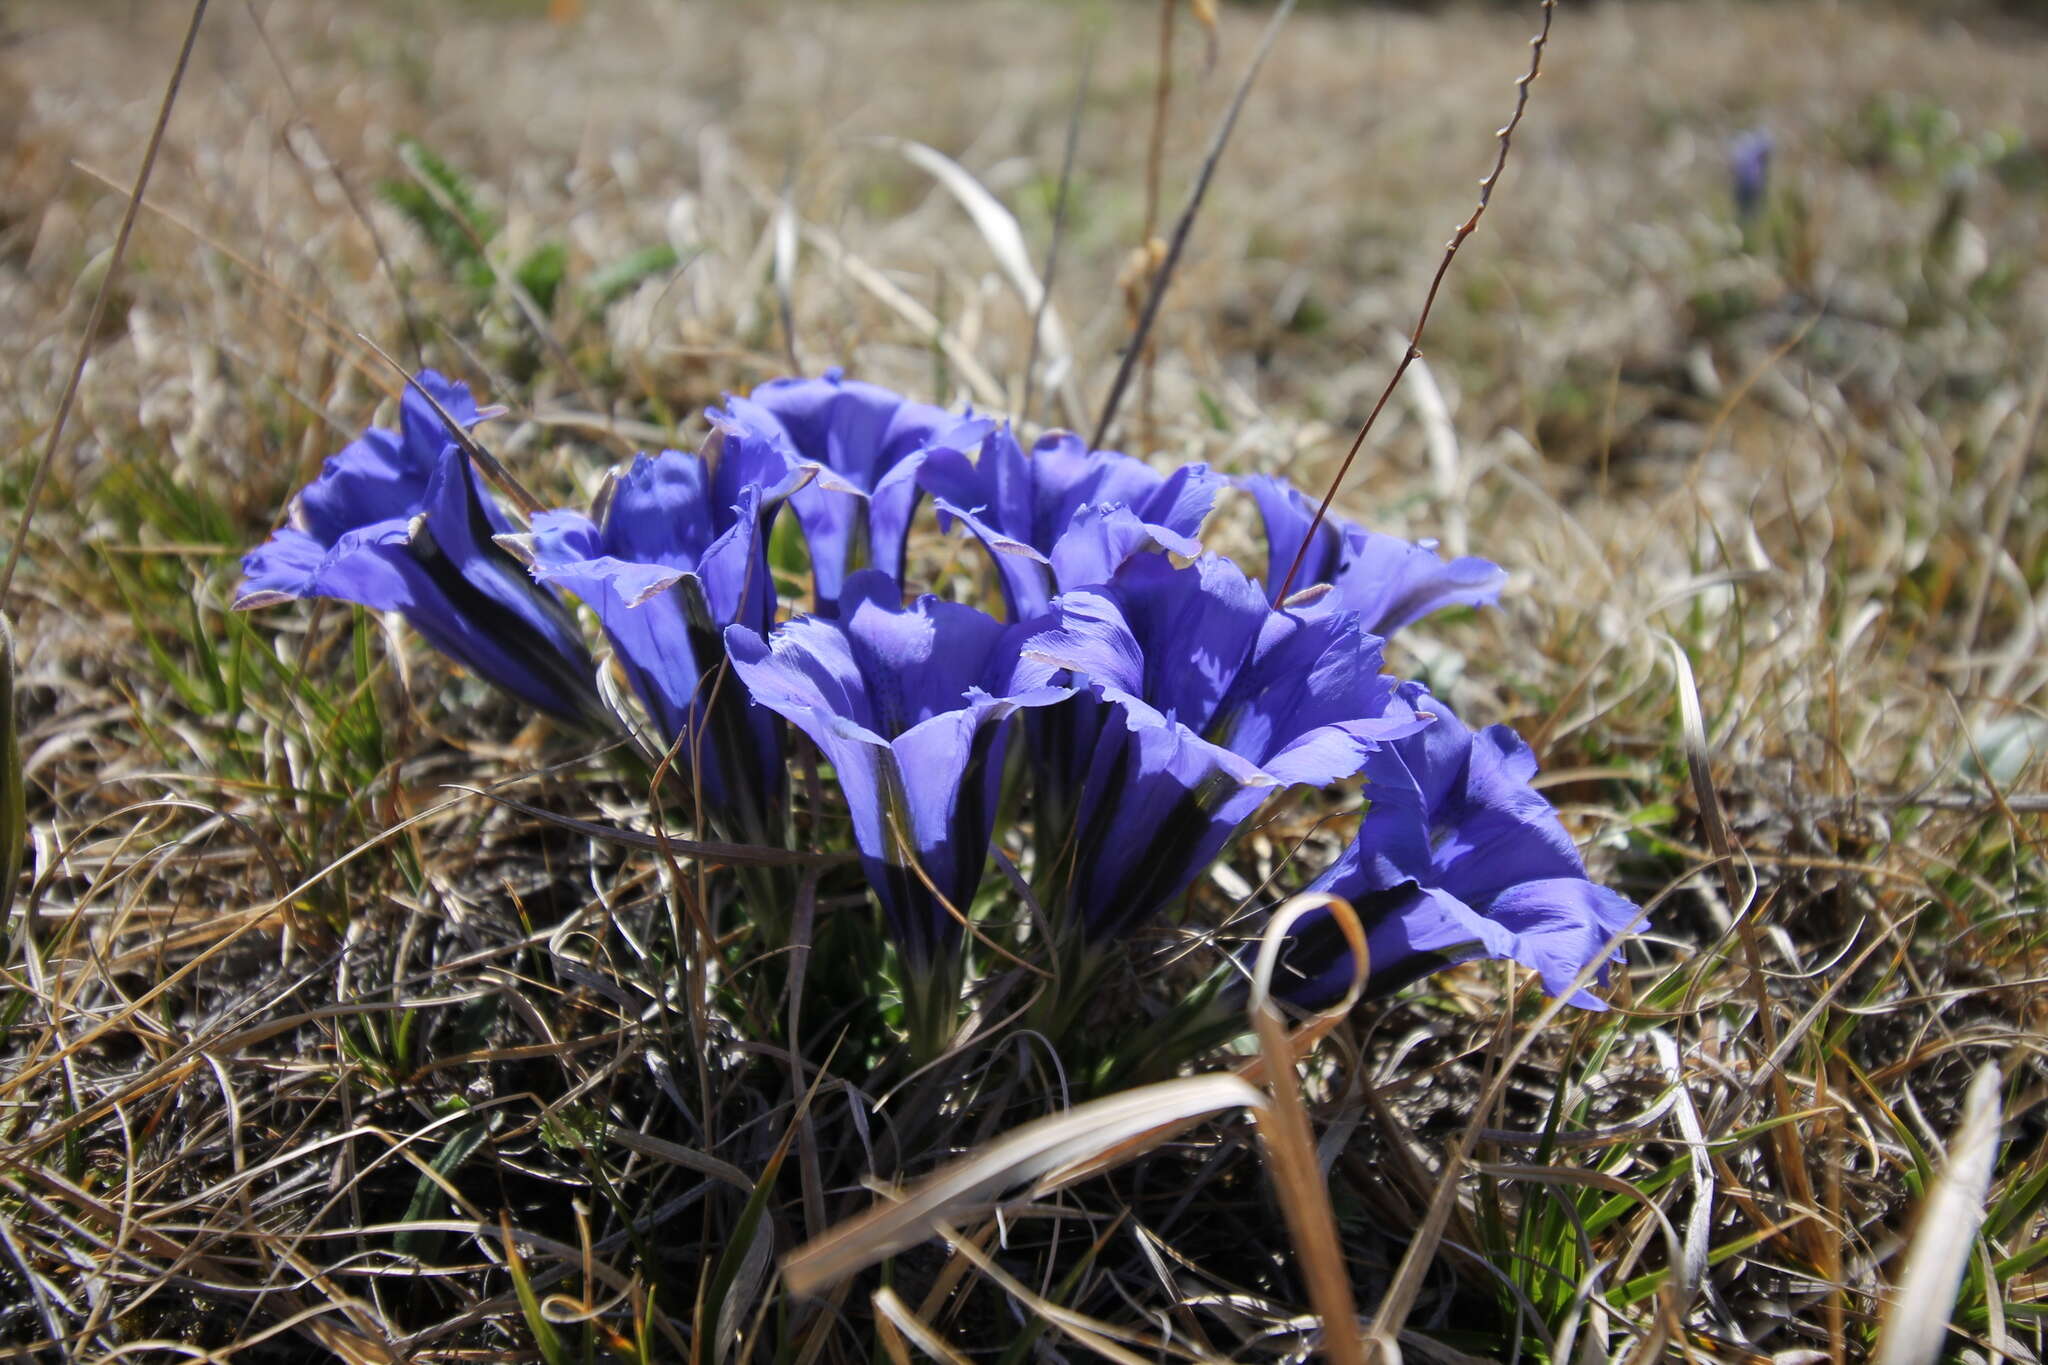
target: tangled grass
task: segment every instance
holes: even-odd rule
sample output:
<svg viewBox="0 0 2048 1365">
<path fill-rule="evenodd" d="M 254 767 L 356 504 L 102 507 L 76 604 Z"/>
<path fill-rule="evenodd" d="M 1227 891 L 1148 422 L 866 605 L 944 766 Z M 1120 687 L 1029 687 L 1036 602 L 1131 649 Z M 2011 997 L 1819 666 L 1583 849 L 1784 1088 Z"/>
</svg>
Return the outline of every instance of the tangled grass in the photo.
<svg viewBox="0 0 2048 1365">
<path fill-rule="evenodd" d="M 1292 1237 L 1258 1125 L 1226 1112 L 1094 1177 L 1029 1192 L 810 1301 L 785 1294 L 776 1260 L 922 1174 L 1067 1105 L 1060 1059 L 1018 1041 L 879 1086 L 859 1056 L 810 1071 L 765 1051 L 747 1022 L 693 1011 L 680 953 L 692 897 L 724 894 L 706 868 L 563 820 L 645 830 L 646 796 L 371 618 L 331 609 L 253 623 L 226 610 L 239 553 L 396 380 L 357 336 L 468 377 L 511 410 L 494 447 L 536 491 L 567 502 L 639 445 L 695 443 L 694 413 L 724 390 L 835 361 L 900 390 L 1012 410 L 1023 401 L 1033 315 L 962 204 L 886 135 L 936 146 L 1012 209 L 1042 262 L 1085 45 L 1094 51 L 1057 272 L 1034 416 L 1087 429 L 1149 276 L 1133 249 L 1190 178 L 1262 16 L 1178 20 L 1156 205 L 1144 191 L 1157 81 L 1157 12 L 1022 4 L 329 8 L 278 1 L 210 14 L 105 314 L 83 335 L 185 13 L 25 6 L 0 57 L 5 503 L 19 515 L 81 339 L 92 354 L 11 594 L 31 837 L 0 970 L 0 1338 L 27 1359 L 853 1359 L 1053 1356 L 1279 1359 L 1343 1349 L 1310 1306 L 1333 1257 Z M 1395 661 L 1474 719 L 1521 727 L 1595 869 L 1653 909 L 1606 1013 L 1550 1016 L 1528 982 L 1495 965 L 1451 972 L 1337 1025 L 1303 1069 L 1306 1116 L 1359 1309 L 1416 1359 L 2039 1359 L 2048 1235 L 2041 992 L 2048 533 L 2040 419 L 2048 388 L 2048 115 L 2041 29 L 1991 14 L 1944 18 L 1797 2 L 1565 6 L 1508 175 L 1337 506 L 1374 527 L 1486 551 L 1516 574 L 1503 608 L 1453 622 Z M 1534 10 L 1421 16 L 1324 6 L 1290 20 L 1204 206 L 1120 429 L 1127 449 L 1323 483 L 1388 375 L 1523 63 Z M 1219 906 L 1327 860 L 1339 832 L 1307 820 L 1260 831 L 1202 893 Z M 1755 123 L 1778 134 L 1771 199 L 1747 226 L 1727 206 L 1722 147 Z M 1189 978 L 1174 933 L 1136 945 L 1118 990 L 1158 1006 Z M 916 549 L 939 582 L 959 548 L 932 533 Z"/>
</svg>

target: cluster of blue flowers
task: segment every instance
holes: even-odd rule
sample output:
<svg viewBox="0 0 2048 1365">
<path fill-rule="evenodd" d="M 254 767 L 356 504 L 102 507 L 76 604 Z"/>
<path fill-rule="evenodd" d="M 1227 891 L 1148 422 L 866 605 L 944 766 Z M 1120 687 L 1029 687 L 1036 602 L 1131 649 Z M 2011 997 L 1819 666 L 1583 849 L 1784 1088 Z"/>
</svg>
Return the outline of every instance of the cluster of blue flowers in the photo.
<svg viewBox="0 0 2048 1365">
<path fill-rule="evenodd" d="M 1368 809 L 1353 843 L 1313 884 L 1356 904 L 1369 939 L 1369 988 L 1381 992 L 1476 956 L 1514 958 L 1562 993 L 1607 954 L 1638 913 L 1626 899 L 1593 883 L 1549 804 L 1531 788 L 1534 756 L 1505 726 L 1472 732 L 1424 689 L 1383 672 L 1384 637 L 1445 606 L 1492 603 L 1505 579 L 1499 567 L 1314 515 L 1314 504 L 1279 478 L 1229 479 L 1198 463 L 1163 474 L 1137 459 L 1052 432 L 1025 450 L 1007 425 L 926 405 L 830 371 L 821 379 L 772 381 L 710 413 L 704 452 L 643 455 L 610 477 L 591 509 L 540 512 L 523 531 L 497 502 L 431 404 L 408 390 L 397 431 L 374 428 L 333 458 L 295 501 L 288 525 L 247 557 L 240 606 L 319 595 L 397 612 L 444 653 L 531 706 L 576 725 L 616 726 L 563 590 L 592 611 L 632 692 L 710 822 L 731 839 L 779 845 L 790 839 L 790 726 L 829 762 L 866 875 L 907 972 L 954 980 L 1001 811 L 1023 809 L 1033 827 L 1032 889 L 1057 939 L 1097 954 L 1162 914 L 1280 792 L 1362 778 Z M 991 558 L 1004 616 L 926 594 L 905 602 L 906 549 L 921 500 L 929 495 L 942 528 L 963 527 Z M 1295 592 L 1282 602 L 1197 538 L 1220 493 L 1233 483 L 1256 502 L 1276 578 L 1299 558 Z M 1300 921 L 1275 993 L 1308 1007 L 1342 996 L 1355 968 L 1327 913 Z M 812 610 L 782 621 L 768 546 L 785 510 L 808 548 Z M 429 371 L 416 380 L 458 424 L 478 420 L 468 389 Z M 1028 777 L 1021 803 L 1005 772 Z"/>
</svg>

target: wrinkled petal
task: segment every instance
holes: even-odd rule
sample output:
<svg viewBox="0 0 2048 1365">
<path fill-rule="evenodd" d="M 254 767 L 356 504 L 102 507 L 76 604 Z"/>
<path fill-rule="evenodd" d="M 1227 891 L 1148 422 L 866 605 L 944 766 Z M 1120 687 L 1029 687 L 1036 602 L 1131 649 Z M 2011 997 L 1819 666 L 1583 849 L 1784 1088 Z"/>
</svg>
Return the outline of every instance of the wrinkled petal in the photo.
<svg viewBox="0 0 2048 1365">
<path fill-rule="evenodd" d="M 413 625 L 443 646 L 482 676 L 556 714 L 577 719 L 595 714 L 594 666 L 564 605 L 495 540 L 512 526 L 458 446 L 444 446 L 404 555 L 432 580 L 439 601 L 416 600 L 409 613 Z"/>
<path fill-rule="evenodd" d="M 451 381 L 434 370 L 426 369 L 415 375 L 416 386 L 408 383 L 401 400 L 401 433 L 406 447 L 421 458 L 431 457 L 455 440 L 441 416 L 420 392 L 423 388 L 458 426 L 467 431 L 479 423 L 479 411 L 467 385 L 459 381 Z"/>
<path fill-rule="evenodd" d="M 1309 889 L 1335 894 L 1380 917 L 1368 925 L 1372 991 L 1388 991 L 1452 963 L 1480 957 L 1511 958 L 1537 971 L 1548 991 L 1560 995 L 1634 923 L 1640 912 L 1625 898 L 1588 880 L 1578 854 L 1552 807 L 1530 785 L 1537 767 L 1529 746 L 1505 726 L 1475 733 L 1423 689 L 1408 683 L 1402 699 L 1438 718 L 1429 728 L 1382 746 L 1366 760 L 1368 809 L 1354 840 Z M 1309 1008 L 1329 1003 L 1330 982 L 1349 980 L 1349 947 L 1321 921 L 1304 917 L 1291 935 L 1288 998 Z M 1605 1008 L 1594 996 L 1580 990 L 1570 998 L 1584 1008 Z"/>
<path fill-rule="evenodd" d="M 1432 831 L 1434 861 L 1441 883 L 1466 900 L 1481 900 L 1515 883 L 1558 878 L 1584 878 L 1584 863 L 1548 801 L 1528 785 L 1536 772 L 1535 758 L 1524 741 L 1506 726 L 1493 726 L 1472 736 L 1462 792 L 1448 797 L 1437 809 Z"/>
<path fill-rule="evenodd" d="M 724 628 L 731 624 L 764 625 L 773 614 L 772 582 L 762 545 L 764 522 L 759 487 L 741 487 L 730 504 L 720 503 L 717 480 L 699 456 L 669 449 L 653 456 L 643 454 L 609 478 L 597 501 L 598 520 L 573 511 L 544 512 L 535 516 L 531 544 L 534 576 L 572 591 L 595 610 L 631 687 L 656 725 L 662 743 L 675 751 L 681 776 L 700 787 L 719 826 L 750 840 L 772 837 L 784 783 L 781 738 L 773 715 L 746 702 L 737 685 L 719 687 L 717 674 L 724 660 Z"/>
<path fill-rule="evenodd" d="M 1638 907 L 1617 893 L 1578 876 L 1524 882 L 1504 888 L 1484 908 L 1489 921 L 1502 925 L 1515 936 L 1509 956 L 1538 973 L 1548 994 L 1560 995 L 1571 989 L 1586 965 L 1619 954 L 1608 946 L 1638 919 Z M 1581 989 L 1572 996 L 1572 1003 L 1584 1008 L 1605 1009 L 1603 1001 Z"/>
<path fill-rule="evenodd" d="M 1142 549 L 1168 549 L 1191 558 L 1200 551 L 1193 537 L 1211 508 L 1222 481 L 1205 466 L 1191 463 L 1164 477 L 1143 462 L 1115 451 L 1092 451 L 1073 433 L 1057 432 L 1041 437 L 1027 457 L 1007 426 L 985 440 L 978 462 L 939 450 L 928 453 L 918 478 L 938 502 L 943 527 L 958 519 L 983 543 L 996 563 L 1012 621 L 1027 620 L 1043 612 L 1055 587 L 1061 590 L 1105 582 L 1119 565 Z M 1106 526 L 1100 518 L 1115 508 L 1122 519 Z M 1085 526 L 1089 533 L 1075 538 L 1072 533 Z"/>
<path fill-rule="evenodd" d="M 1446 562 L 1436 553 L 1436 541 L 1413 542 L 1370 531 L 1335 515 L 1325 516 L 1308 542 L 1309 527 L 1315 523 L 1316 504 L 1281 478 L 1256 474 L 1238 479 L 1239 486 L 1253 495 L 1264 525 L 1268 544 L 1268 576 L 1275 590 L 1287 580 L 1291 597 L 1327 584 L 1328 592 L 1299 604 L 1306 610 L 1353 612 L 1366 630 L 1382 637 L 1437 611 L 1456 605 L 1479 606 L 1495 603 L 1506 580 L 1506 572 L 1487 560 L 1467 556 Z M 1287 576 L 1299 553 L 1301 560 L 1290 581 Z"/>
<path fill-rule="evenodd" d="M 322 544 L 331 547 L 350 529 L 376 522 L 406 519 L 418 511 L 442 452 L 454 439 L 420 393 L 408 384 L 401 402 L 401 430 L 370 427 L 362 436 L 324 463 L 320 476 L 296 497 L 292 521 Z M 423 370 L 416 378 L 464 428 L 475 425 L 478 412 L 465 384 L 448 380 L 433 370 Z"/>
<path fill-rule="evenodd" d="M 1029 728 L 1042 826 L 1073 848 L 1072 871 L 1056 910 L 1097 940 L 1143 921 L 1185 890 L 1270 794 L 1297 783 L 1324 784 L 1350 776 L 1383 746 L 1424 729 L 1432 719 L 1380 672 L 1380 643 L 1349 616 L 1306 616 L 1269 607 L 1260 589 L 1227 561 L 1211 554 L 1178 569 L 1162 554 L 1131 557 L 1101 586 L 1062 592 L 1046 616 L 1021 629 L 1016 678 L 1027 683 L 1069 681 L 1093 694 L 1038 715 Z"/>
<path fill-rule="evenodd" d="M 969 449 L 993 428 L 987 420 L 956 416 L 872 384 L 847 380 L 834 368 L 818 379 L 779 379 L 760 385 L 746 398 L 728 398 L 724 410 L 709 414 L 728 441 L 765 442 L 780 449 L 794 465 L 810 469 L 812 478 L 787 496 L 809 547 L 818 609 L 833 610 L 848 576 L 864 562 L 901 578 L 908 528 L 921 492 L 915 463 L 898 476 L 896 466 L 933 447 Z"/>
<path fill-rule="evenodd" d="M 1341 519 L 1326 517 L 1306 555 L 1301 552 L 1314 518 L 1315 506 L 1282 478 L 1266 475 L 1241 476 L 1238 485 L 1252 494 L 1264 525 L 1268 546 L 1268 577 L 1276 590 L 1300 556 L 1300 566 L 1292 578 L 1290 592 L 1332 581 L 1339 565 L 1340 537 L 1337 529 Z"/>
<path fill-rule="evenodd" d="M 397 610 L 428 641 L 483 678 L 541 709 L 570 720 L 594 721 L 603 715 L 595 690 L 592 664 L 565 606 L 548 589 L 538 586 L 498 540 L 514 528 L 426 398 L 409 387 L 401 407 L 401 430 L 374 428 L 324 463 L 320 476 L 295 498 L 290 524 L 247 557 L 237 605 L 251 608 L 309 595 L 350 601 L 374 610 Z M 478 413 L 466 387 L 426 370 L 418 378 L 460 426 L 475 423 Z"/>
<path fill-rule="evenodd" d="M 244 555 L 242 562 L 243 579 L 234 602 L 235 609 L 251 609 L 316 595 L 312 585 L 327 551 L 321 542 L 294 527 L 286 526 L 275 532 L 270 540 Z"/>
<path fill-rule="evenodd" d="M 895 578 L 877 569 L 850 576 L 836 617 L 799 616 L 764 638 L 743 626 L 729 629 L 725 638 L 735 671 L 753 699 L 805 731 L 832 763 L 846 797 L 865 870 L 901 949 L 912 961 L 927 962 L 958 944 L 960 915 L 970 908 L 987 857 L 1000 781 L 1002 724 L 1017 708 L 1047 706 L 1068 696 L 1072 689 L 1045 685 L 999 696 L 982 684 L 1007 687 L 1015 672 L 1011 631 L 976 609 L 926 596 L 905 607 Z"/>
<path fill-rule="evenodd" d="M 1155 523 L 1146 522 L 1123 504 L 1085 506 L 1077 511 L 1067 529 L 1054 544 L 1050 558 L 1051 577 L 1060 591 L 1108 583 L 1124 565 L 1140 555 L 1172 553 L 1191 560 L 1201 554 L 1200 542 Z"/>
<path fill-rule="evenodd" d="M 1343 563 L 1334 577 L 1330 605 L 1356 613 L 1376 633 L 1386 635 L 1427 616 L 1454 606 L 1486 606 L 1496 602 L 1508 576 L 1504 570 L 1489 561 L 1469 555 L 1445 562 L 1437 553 L 1435 541 L 1412 542 L 1354 527 L 1345 527 Z"/>
<path fill-rule="evenodd" d="M 1382 641 L 1364 631 L 1355 618 L 1335 614 L 1306 618 L 1276 611 L 1266 619 L 1252 664 L 1241 671 L 1210 727 L 1210 734 L 1260 762 L 1268 773 L 1284 784 L 1325 785 L 1353 775 L 1383 743 L 1414 734 L 1429 724 L 1382 670 Z"/>
<path fill-rule="evenodd" d="M 1512 956 L 1515 934 L 1441 891 L 1406 881 L 1385 889 L 1363 890 L 1348 899 L 1366 934 L 1368 973 L 1362 993 L 1366 998 L 1384 995 L 1435 972 L 1478 958 Z M 1353 981 L 1356 971 L 1348 940 L 1341 934 L 1334 911 L 1318 906 L 1295 922 L 1273 979 L 1274 994 L 1304 1009 L 1324 1009 L 1340 1000 Z"/>
<path fill-rule="evenodd" d="M 1093 751 L 1075 826 L 1076 849 L 1073 899 L 1088 935 L 1097 941 L 1111 940 L 1155 916 L 1181 894 L 1217 856 L 1239 828 L 1279 786 L 1251 762 L 1145 710 L 1126 704 L 1113 709 L 1123 725 L 1107 722 Z"/>
</svg>

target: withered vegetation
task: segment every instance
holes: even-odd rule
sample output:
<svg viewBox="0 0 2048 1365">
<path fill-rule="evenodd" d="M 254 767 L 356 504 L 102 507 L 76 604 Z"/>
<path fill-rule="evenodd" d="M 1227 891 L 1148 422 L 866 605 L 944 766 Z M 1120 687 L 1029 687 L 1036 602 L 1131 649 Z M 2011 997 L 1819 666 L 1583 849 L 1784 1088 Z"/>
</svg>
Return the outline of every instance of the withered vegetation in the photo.
<svg viewBox="0 0 2048 1365">
<path fill-rule="evenodd" d="M 0 56 L 0 478 L 11 536 L 82 340 L 91 355 L 11 592 L 31 839 L 0 962 L 0 1338 L 27 1359 L 842 1361 L 904 1358 L 1349 1359 L 1367 1323 L 1415 1359 L 1817 1359 L 1916 1358 L 1901 1323 L 1954 1318 L 1928 1350 L 2038 1360 L 2048 1311 L 2048 1147 L 2042 1143 L 2047 631 L 2048 34 L 2016 7 L 1920 13 L 1812 1 L 1564 4 L 1500 190 L 1437 301 L 1428 336 L 1335 504 L 1350 517 L 1509 566 L 1507 597 L 1394 651 L 1469 718 L 1521 728 L 1595 871 L 1652 909 L 1604 1014 L 1554 1012 L 1520 973 L 1468 967 L 1352 1013 L 1301 1072 L 1344 1264 L 1293 1238 L 1256 1122 L 1230 1109 L 1100 1176 L 1021 1196 L 807 1302 L 784 1293 L 776 1258 L 1072 1097 L 1058 1057 L 1013 1034 L 913 1077 L 707 1009 L 689 971 L 700 916 L 736 923 L 718 870 L 592 837 L 532 811 L 646 829 L 647 794 L 376 619 L 340 609 L 232 614 L 238 555 L 399 382 L 357 337 L 463 377 L 510 412 L 484 434 L 544 499 L 579 498 L 631 450 L 700 440 L 702 406 L 796 365 L 1007 412 L 1024 398 L 1034 310 L 963 203 L 886 135 L 938 148 L 1011 210 L 1042 271 L 1084 50 L 1092 53 L 1030 420 L 1091 429 L 1167 231 L 1265 14 L 1179 5 L 1159 101 L 1160 7 L 1026 4 L 214 4 L 96 335 L 83 333 L 189 8 L 178 4 L 12 7 Z M 1293 15 L 1241 116 L 1120 414 L 1122 448 L 1325 485 L 1399 357 L 1448 233 L 1468 215 L 1540 16 L 1536 4 L 1434 14 L 1329 3 Z M 1202 888 L 1191 923 L 1331 855 L 1340 831 L 1308 814 L 1269 826 Z M 1170 1001 L 1209 944 L 1172 929 L 1134 945 L 1118 1008 Z M 1767 201 L 1745 222 L 1729 202 L 1727 142 L 1753 126 L 1777 138 Z M 1357 1299 L 1360 1330 L 1332 1343 L 1316 1311 L 1332 1271 Z M 917 548 L 931 577 L 967 576 L 970 559 L 931 527 Z M 816 915 L 861 913 L 829 886 Z"/>
</svg>

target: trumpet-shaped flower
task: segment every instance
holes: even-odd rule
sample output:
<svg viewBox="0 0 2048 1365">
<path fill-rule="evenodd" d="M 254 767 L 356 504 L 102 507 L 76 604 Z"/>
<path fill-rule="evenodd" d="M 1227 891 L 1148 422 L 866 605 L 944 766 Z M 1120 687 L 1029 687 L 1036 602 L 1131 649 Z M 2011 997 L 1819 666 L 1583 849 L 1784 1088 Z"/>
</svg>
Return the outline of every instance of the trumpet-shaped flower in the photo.
<svg viewBox="0 0 2048 1365">
<path fill-rule="evenodd" d="M 1537 766 L 1531 749 L 1507 726 L 1473 732 L 1417 684 L 1403 685 L 1407 704 L 1438 716 L 1428 729 L 1384 747 L 1366 760 L 1368 809 L 1355 839 L 1310 888 L 1346 898 L 1357 908 L 1367 935 L 1370 994 L 1383 994 L 1444 967 L 1479 958 L 1509 958 L 1535 969 L 1552 995 L 1571 990 L 1583 969 L 1614 951 L 1608 945 L 1637 921 L 1640 912 L 1626 898 L 1589 880 L 1577 850 L 1549 803 L 1529 785 Z M 1275 993 L 1307 1008 L 1326 1004 L 1342 995 L 1355 973 L 1352 953 L 1325 909 L 1298 920 L 1274 982 Z M 1597 997 L 1578 989 L 1572 1003 L 1591 1009 L 1605 1008 Z"/>
<path fill-rule="evenodd" d="M 847 579 L 837 618 L 798 616 L 767 637 L 737 625 L 725 637 L 734 667 L 755 700 L 805 731 L 831 763 L 849 808 L 861 859 L 905 959 L 914 966 L 934 963 L 958 944 L 960 915 L 970 908 L 986 861 L 997 802 L 1008 717 L 1020 707 L 1043 706 L 1067 696 L 1067 688 L 1044 685 L 1006 691 L 1014 663 L 1003 624 L 971 607 L 924 596 L 905 608 L 897 580 L 880 570 L 864 570 Z"/>
<path fill-rule="evenodd" d="M 1437 553 L 1435 541 L 1412 542 L 1371 531 L 1335 516 L 1325 517 L 1303 553 L 1317 505 L 1281 478 L 1254 474 L 1237 482 L 1255 498 L 1266 530 L 1271 586 L 1277 591 L 1299 555 L 1301 564 L 1289 587 L 1290 595 L 1329 584 L 1325 594 L 1302 605 L 1309 611 L 1334 610 L 1357 613 L 1366 630 L 1384 636 L 1437 611 L 1455 605 L 1488 606 L 1497 600 L 1507 574 L 1491 561 L 1469 556 L 1446 561 Z"/>
<path fill-rule="evenodd" d="M 1222 481 L 1204 465 L 1190 463 L 1167 476 L 1121 452 L 1089 450 L 1079 436 L 1064 432 L 1048 433 L 1026 455 L 1007 426 L 986 441 L 977 462 L 958 450 L 935 449 L 926 457 L 918 476 L 946 522 L 957 519 L 983 544 L 996 564 L 1012 621 L 1028 620 L 1045 612 L 1054 591 L 1103 582 L 1118 564 L 1056 555 L 1056 548 L 1087 510 L 1123 506 L 1146 533 L 1143 543 L 1191 557 L 1201 552 L 1195 536 L 1211 509 Z"/>
<path fill-rule="evenodd" d="M 1758 128 L 1746 131 L 1734 138 L 1727 149 L 1732 195 L 1738 219 L 1746 223 L 1755 217 L 1765 201 L 1769 183 L 1770 166 L 1776 141 L 1770 130 Z"/>
<path fill-rule="evenodd" d="M 781 739 L 773 715 L 748 703 L 738 679 L 720 679 L 726 627 L 737 623 L 762 632 L 773 620 L 775 598 L 764 549 L 766 522 L 788 476 L 784 462 L 749 466 L 744 448 L 727 447 L 715 469 L 698 456 L 672 450 L 636 457 L 630 467 L 609 477 L 590 516 L 566 509 L 538 514 L 529 540 L 534 576 L 572 591 L 594 608 L 631 684 L 667 743 L 676 747 L 679 771 L 695 776 L 711 809 L 731 834 L 760 841 L 784 781 Z"/>
<path fill-rule="evenodd" d="M 481 677 L 534 706 L 564 719 L 592 722 L 605 715 L 594 686 L 594 667 L 561 600 L 541 585 L 494 539 L 515 529 L 427 400 L 410 387 L 403 398 L 399 430 L 374 427 L 325 463 L 319 477 L 296 496 L 287 524 L 245 558 L 236 607 L 251 608 L 312 596 L 346 600 L 378 611 L 395 611 L 431 643 Z M 479 421 L 468 388 L 428 370 L 417 380 L 465 428 Z"/>
<path fill-rule="evenodd" d="M 815 467 L 815 477 L 789 498 L 810 551 L 818 611 L 831 612 L 849 575 L 863 565 L 879 568 L 901 581 L 909 527 L 921 490 L 916 477 L 926 452 L 934 447 L 972 448 L 993 426 L 986 420 L 954 415 L 871 384 L 847 380 L 836 367 L 818 379 L 778 379 L 760 385 L 746 398 L 728 398 L 725 410 L 710 411 L 711 422 L 731 440 L 766 442 L 779 448 L 795 463 Z"/>
<path fill-rule="evenodd" d="M 1041 625 L 1025 627 L 1016 684 L 1026 686 L 1065 680 L 1089 692 L 1043 715 L 1034 740 L 1042 807 L 1065 848 L 1055 855 L 1054 906 L 1092 942 L 1109 940 L 1153 915 L 1182 892 L 1271 794 L 1295 784 L 1322 785 L 1353 775 L 1380 744 L 1427 725 L 1381 671 L 1381 643 L 1348 614 L 1307 615 L 1268 607 L 1260 589 L 1227 560 L 1210 554 L 1181 569 L 1160 554 L 1131 557 L 1103 586 L 1062 593 Z"/>
</svg>

